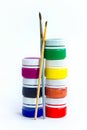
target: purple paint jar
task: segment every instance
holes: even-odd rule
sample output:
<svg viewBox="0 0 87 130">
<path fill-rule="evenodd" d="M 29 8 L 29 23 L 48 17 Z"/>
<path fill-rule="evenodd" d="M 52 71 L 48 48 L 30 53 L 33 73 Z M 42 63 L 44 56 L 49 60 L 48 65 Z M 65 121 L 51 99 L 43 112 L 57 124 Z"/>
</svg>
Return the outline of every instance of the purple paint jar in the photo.
<svg viewBox="0 0 87 130">
<path fill-rule="evenodd" d="M 28 58 L 24 58 L 22 61 L 22 74 L 23 78 L 28 78 L 33 79 L 31 78 L 36 79 L 39 77 L 39 68 L 40 62 L 40 58 L 36 57 L 38 58 L 34 57 L 26 57 Z"/>
</svg>

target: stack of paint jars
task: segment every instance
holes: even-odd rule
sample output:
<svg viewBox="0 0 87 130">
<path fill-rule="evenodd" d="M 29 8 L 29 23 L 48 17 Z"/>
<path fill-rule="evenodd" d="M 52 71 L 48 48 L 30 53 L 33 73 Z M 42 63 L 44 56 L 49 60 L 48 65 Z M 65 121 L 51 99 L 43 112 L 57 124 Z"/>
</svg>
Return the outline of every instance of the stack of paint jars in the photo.
<svg viewBox="0 0 87 130">
<path fill-rule="evenodd" d="M 67 106 L 66 101 L 67 93 L 66 80 L 68 71 L 67 69 L 65 59 L 66 61 L 66 48 L 64 43 L 62 39 L 48 39 L 46 42 L 45 48 L 45 52 L 44 56 L 46 60 L 45 69 L 46 83 L 45 87 L 46 103 L 46 115 L 47 117 L 56 118 L 64 117 L 66 115 L 67 111 Z"/>
<path fill-rule="evenodd" d="M 22 61 L 22 69 L 23 85 L 22 91 L 23 97 L 23 101 L 22 114 L 27 117 L 31 117 L 33 118 L 35 114 L 36 101 L 37 91 L 38 82 L 39 72 L 39 63 L 40 59 L 39 58 L 35 58 L 31 57 L 32 58 L 27 57 L 29 58 L 24 58 Z M 42 87 L 40 87 L 40 92 L 38 104 L 38 110 L 37 117 L 41 117 L 43 115 L 42 100 Z"/>
</svg>

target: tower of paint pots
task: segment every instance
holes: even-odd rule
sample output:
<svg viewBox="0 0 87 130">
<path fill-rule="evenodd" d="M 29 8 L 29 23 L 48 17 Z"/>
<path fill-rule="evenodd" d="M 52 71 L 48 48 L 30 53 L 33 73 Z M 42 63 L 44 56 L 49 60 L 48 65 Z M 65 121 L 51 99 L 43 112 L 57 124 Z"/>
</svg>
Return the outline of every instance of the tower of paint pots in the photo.
<svg viewBox="0 0 87 130">
<path fill-rule="evenodd" d="M 67 82 L 66 82 L 68 71 L 66 65 L 66 49 L 64 41 L 61 39 L 49 39 L 46 41 L 45 50 L 45 55 L 44 53 L 45 61 L 45 70 L 46 82 L 45 87 L 46 103 L 46 116 L 52 118 L 57 118 L 64 117 L 66 115 L 67 111 L 66 96 L 67 98 Z"/>
<path fill-rule="evenodd" d="M 27 57 L 29 58 L 24 58 L 22 61 L 22 70 L 23 84 L 22 91 L 23 99 L 23 103 L 22 112 L 23 116 L 29 117 L 33 118 L 35 114 L 36 101 L 37 91 L 38 82 L 39 74 L 39 65 L 40 59 L 35 57 Z M 43 114 L 42 99 L 42 85 L 40 88 L 40 92 L 38 104 L 38 110 L 37 117 L 41 117 Z"/>
</svg>

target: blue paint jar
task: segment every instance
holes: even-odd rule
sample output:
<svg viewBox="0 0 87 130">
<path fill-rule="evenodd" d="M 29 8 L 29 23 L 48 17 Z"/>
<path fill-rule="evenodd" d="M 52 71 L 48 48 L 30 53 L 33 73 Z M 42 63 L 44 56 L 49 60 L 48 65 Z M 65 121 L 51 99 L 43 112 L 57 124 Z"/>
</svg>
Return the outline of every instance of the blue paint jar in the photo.
<svg viewBox="0 0 87 130">
<path fill-rule="evenodd" d="M 23 116 L 27 117 L 34 118 L 35 114 L 35 107 L 31 106 L 23 106 L 22 108 L 22 112 Z M 38 105 L 38 108 L 37 117 L 39 117 L 43 116 L 43 107 L 40 105 Z"/>
<path fill-rule="evenodd" d="M 22 111 L 22 115 L 27 117 L 34 118 L 35 114 L 36 104 L 36 98 L 28 98 L 23 96 L 23 104 Z M 42 97 L 40 97 L 38 101 L 38 110 L 37 117 L 39 117 L 43 116 L 43 110 L 42 101 Z"/>
</svg>

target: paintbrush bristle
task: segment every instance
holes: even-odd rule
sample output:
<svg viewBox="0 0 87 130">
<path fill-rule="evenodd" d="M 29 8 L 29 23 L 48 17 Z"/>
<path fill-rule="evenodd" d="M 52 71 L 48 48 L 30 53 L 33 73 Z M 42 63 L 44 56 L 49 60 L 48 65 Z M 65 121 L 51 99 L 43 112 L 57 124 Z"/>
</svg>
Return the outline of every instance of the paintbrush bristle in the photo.
<svg viewBox="0 0 87 130">
<path fill-rule="evenodd" d="M 44 45 L 46 42 L 46 36 L 47 24 L 48 22 L 46 20 L 45 24 L 44 33 L 44 42 L 45 40 Z"/>
<path fill-rule="evenodd" d="M 39 15 L 40 27 L 40 38 L 42 41 L 43 36 L 42 23 L 42 17 L 40 12 L 39 11 Z"/>
<path fill-rule="evenodd" d="M 47 20 L 45 23 L 45 27 L 47 27 Z"/>
<path fill-rule="evenodd" d="M 39 11 L 39 17 L 41 21 L 42 18 L 41 13 Z"/>
</svg>

